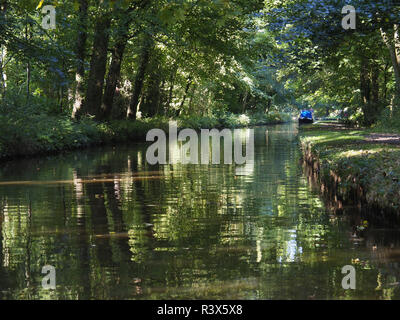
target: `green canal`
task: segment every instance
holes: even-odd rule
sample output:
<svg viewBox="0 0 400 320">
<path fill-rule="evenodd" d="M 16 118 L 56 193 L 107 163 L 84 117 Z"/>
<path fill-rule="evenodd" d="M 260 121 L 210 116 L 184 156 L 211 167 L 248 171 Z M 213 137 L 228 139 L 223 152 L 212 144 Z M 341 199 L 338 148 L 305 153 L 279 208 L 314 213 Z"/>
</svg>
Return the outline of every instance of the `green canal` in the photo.
<svg viewBox="0 0 400 320">
<path fill-rule="evenodd" d="M 354 226 L 362 221 L 357 208 L 350 208 L 340 216 L 326 204 L 302 166 L 297 124 L 255 128 L 255 161 L 240 167 L 233 165 L 201 165 L 187 164 L 149 165 L 146 161 L 146 144 L 91 149 L 54 156 L 3 162 L 0 168 L 0 299 L 400 299 L 400 233 L 397 228 L 370 223 L 364 235 L 353 234 Z M 356 272 L 356 290 L 343 290 L 341 268 L 346 265 L 354 265 Z M 56 290 L 42 288 L 42 268 L 46 265 L 54 266 L 56 274 Z"/>
</svg>

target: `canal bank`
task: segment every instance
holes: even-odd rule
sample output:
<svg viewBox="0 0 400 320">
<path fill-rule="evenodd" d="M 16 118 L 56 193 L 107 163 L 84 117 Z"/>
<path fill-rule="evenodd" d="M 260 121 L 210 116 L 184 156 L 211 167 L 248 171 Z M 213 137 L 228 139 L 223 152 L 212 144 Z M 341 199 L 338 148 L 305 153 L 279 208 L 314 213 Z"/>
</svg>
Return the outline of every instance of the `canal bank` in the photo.
<svg viewBox="0 0 400 320">
<path fill-rule="evenodd" d="M 75 121 L 68 117 L 44 115 L 27 114 L 23 116 L 12 113 L 0 116 L 0 160 L 12 159 L 20 157 L 54 154 L 72 150 L 105 145 L 114 145 L 119 143 L 140 142 L 145 142 L 147 132 L 156 127 L 167 132 L 170 118 L 161 116 L 157 117 L 132 120 L 113 120 L 105 122 L 97 122 L 90 118 L 83 118 L 79 121 Z M 219 116 L 194 116 L 177 118 L 178 128 L 188 128 L 198 130 L 202 128 L 206 129 L 217 128 L 233 128 L 285 123 L 290 121 L 290 115 L 271 111 L 268 115 L 264 113 L 248 115 L 240 115 L 229 113 Z"/>
<path fill-rule="evenodd" d="M 335 202 L 338 209 L 349 203 L 364 208 L 369 213 L 383 216 L 390 215 L 398 215 L 400 208 L 400 136 L 393 134 L 375 134 L 367 130 L 347 128 L 333 123 L 319 123 L 311 126 L 302 126 L 300 130 L 300 142 L 304 161 L 319 181 L 321 192 L 329 199 Z"/>
</svg>

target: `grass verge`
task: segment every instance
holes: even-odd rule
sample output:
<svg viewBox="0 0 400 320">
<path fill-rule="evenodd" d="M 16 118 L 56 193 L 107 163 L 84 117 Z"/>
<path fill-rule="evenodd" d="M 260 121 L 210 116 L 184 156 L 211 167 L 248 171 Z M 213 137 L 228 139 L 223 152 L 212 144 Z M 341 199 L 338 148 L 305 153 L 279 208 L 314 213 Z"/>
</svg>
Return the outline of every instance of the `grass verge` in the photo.
<svg viewBox="0 0 400 320">
<path fill-rule="evenodd" d="M 337 194 L 345 200 L 352 198 L 356 194 L 369 206 L 400 212 L 400 146 L 396 144 L 387 144 L 369 140 L 370 131 L 338 128 L 316 124 L 309 126 L 302 127 L 300 131 L 300 140 L 305 160 L 319 172 L 319 180 L 328 188 L 334 189 Z"/>
</svg>

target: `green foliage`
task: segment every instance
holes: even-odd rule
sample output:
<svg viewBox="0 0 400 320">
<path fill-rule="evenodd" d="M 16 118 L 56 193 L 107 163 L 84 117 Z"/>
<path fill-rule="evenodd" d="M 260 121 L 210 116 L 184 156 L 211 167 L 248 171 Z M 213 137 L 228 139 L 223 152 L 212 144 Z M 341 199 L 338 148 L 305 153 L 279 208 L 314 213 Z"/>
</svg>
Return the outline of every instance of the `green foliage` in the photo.
<svg viewBox="0 0 400 320">
<path fill-rule="evenodd" d="M 275 123 L 281 123 L 290 122 L 291 120 L 291 114 L 289 113 L 280 112 L 276 111 L 273 111 L 267 114 L 265 113 L 257 113 L 252 115 L 251 118 L 250 124 L 253 125 L 261 125 Z"/>
<path fill-rule="evenodd" d="M 9 106 L 1 106 L 0 116 L 0 159 L 15 156 L 24 156 L 43 153 L 43 154 L 69 150 L 96 145 L 107 144 L 119 142 L 145 141 L 146 134 L 150 129 L 158 128 L 168 132 L 170 119 L 166 117 L 157 117 L 134 120 L 113 120 L 107 123 L 98 122 L 88 117 L 84 117 L 78 122 L 74 121 L 67 115 L 57 116 L 46 113 L 42 110 L 35 110 L 35 104 L 13 109 Z M 272 113 L 268 115 L 258 114 L 253 116 L 237 115 L 229 113 L 220 118 L 213 116 L 190 116 L 177 118 L 179 128 L 192 128 L 198 130 L 204 128 L 232 128 L 252 125 L 281 123 L 290 120 L 287 114 Z"/>
<path fill-rule="evenodd" d="M 390 108 L 386 108 L 382 113 L 380 118 L 374 128 L 374 131 L 379 132 L 390 132 L 399 133 L 400 131 L 400 110 L 396 109 L 391 111 Z"/>
<path fill-rule="evenodd" d="M 221 125 L 221 123 L 215 117 L 209 116 L 185 116 L 187 117 L 180 118 L 178 122 L 178 126 L 181 128 L 206 129 L 213 128 L 222 126 Z"/>
<path fill-rule="evenodd" d="M 2 134 L 0 137 L 0 157 L 21 156 L 43 153 L 55 152 L 89 146 L 90 145 L 102 143 L 107 135 L 104 126 L 100 125 L 89 119 L 86 119 L 79 123 L 75 123 L 68 117 L 58 117 L 41 114 L 33 114 L 23 118 L 18 118 L 12 115 L 8 116 L 0 115 L 0 130 Z"/>
<path fill-rule="evenodd" d="M 294 96 L 300 103 L 312 108 L 321 116 L 327 116 L 334 111 L 348 109 L 352 114 L 345 120 L 350 124 L 371 125 L 377 121 L 382 110 L 390 104 L 390 98 L 397 96 L 393 62 L 390 57 L 390 46 L 395 47 L 399 45 L 394 37 L 399 6 L 392 1 L 376 2 L 354 1 L 350 4 L 357 9 L 357 30 L 343 30 L 340 22 L 343 17 L 340 10 L 345 4 L 335 0 L 292 0 L 266 3 L 264 16 L 270 33 L 275 37 L 278 49 L 273 52 L 273 63 L 278 66 L 278 76 L 292 92 Z M 389 41 L 384 40 L 383 31 L 389 35 Z"/>
</svg>

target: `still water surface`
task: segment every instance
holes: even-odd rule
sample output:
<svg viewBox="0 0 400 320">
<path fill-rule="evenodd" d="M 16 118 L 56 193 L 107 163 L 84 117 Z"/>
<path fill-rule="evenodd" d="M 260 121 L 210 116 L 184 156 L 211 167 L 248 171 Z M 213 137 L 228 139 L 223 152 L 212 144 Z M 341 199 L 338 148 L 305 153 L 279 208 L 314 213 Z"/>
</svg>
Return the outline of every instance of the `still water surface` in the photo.
<svg viewBox="0 0 400 320">
<path fill-rule="evenodd" d="M 301 166 L 296 125 L 280 125 L 272 127 L 260 127 L 255 130 L 255 163 L 242 168 L 239 175 L 235 165 L 175 165 L 149 166 L 145 160 L 146 144 L 80 151 L 63 155 L 2 163 L 0 170 L 0 299 L 367 299 L 400 299 L 400 232 L 395 228 L 370 225 L 363 236 L 353 236 L 352 229 L 362 219 L 357 216 L 337 215 L 327 207 Z M 342 290 L 342 266 L 353 264 L 357 272 L 357 290 Z M 56 268 L 56 290 L 43 290 L 41 269 L 46 264 Z"/>
</svg>

